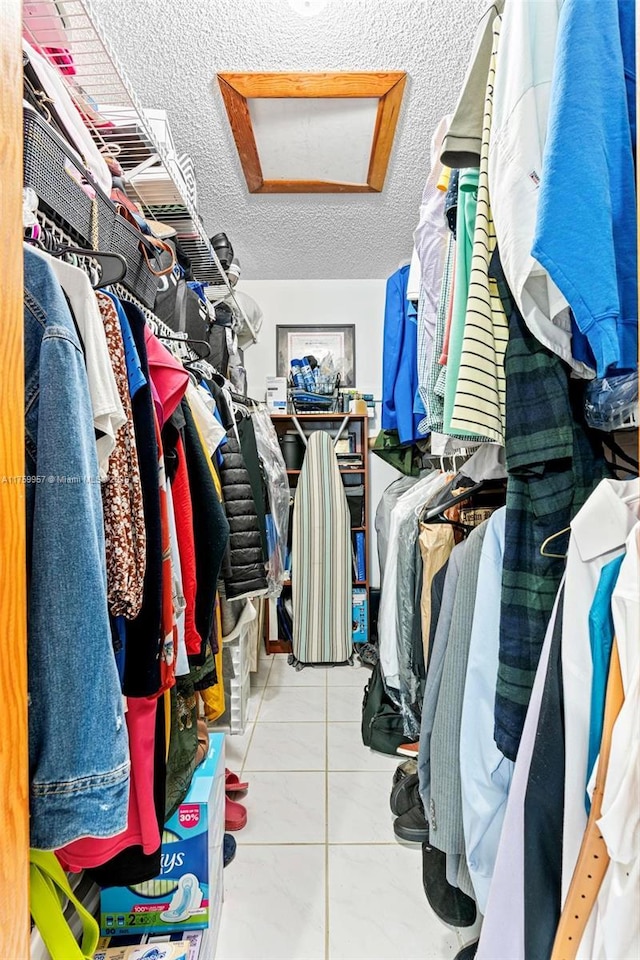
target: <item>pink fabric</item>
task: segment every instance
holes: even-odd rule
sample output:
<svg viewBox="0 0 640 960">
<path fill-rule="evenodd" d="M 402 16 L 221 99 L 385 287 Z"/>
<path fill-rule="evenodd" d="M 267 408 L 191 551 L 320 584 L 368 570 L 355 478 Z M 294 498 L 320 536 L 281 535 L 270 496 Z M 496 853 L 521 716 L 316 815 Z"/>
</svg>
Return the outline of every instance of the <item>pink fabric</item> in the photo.
<svg viewBox="0 0 640 960">
<path fill-rule="evenodd" d="M 173 414 L 185 393 L 189 380 L 189 375 L 181 364 L 160 342 L 147 326 L 145 330 L 145 338 L 151 379 L 161 403 L 162 409 L 159 419 L 161 428 Z"/>
<path fill-rule="evenodd" d="M 159 848 L 161 840 L 154 802 L 154 755 L 157 700 L 146 698 L 128 698 L 126 718 L 128 730 L 131 761 L 131 780 L 127 829 L 111 838 L 101 839 L 89 837 L 75 841 L 55 852 L 65 871 L 78 872 L 84 869 L 101 866 L 128 847 L 141 845 L 145 854 L 152 854 Z"/>
</svg>

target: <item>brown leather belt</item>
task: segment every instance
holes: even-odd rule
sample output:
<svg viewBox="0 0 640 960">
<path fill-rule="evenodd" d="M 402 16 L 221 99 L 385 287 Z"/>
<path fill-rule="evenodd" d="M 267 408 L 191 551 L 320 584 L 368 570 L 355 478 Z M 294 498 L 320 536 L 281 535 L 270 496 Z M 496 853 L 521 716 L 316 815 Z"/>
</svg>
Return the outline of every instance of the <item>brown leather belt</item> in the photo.
<svg viewBox="0 0 640 960">
<path fill-rule="evenodd" d="M 555 938 L 551 960 L 575 960 L 576 955 L 610 861 L 606 845 L 597 824 L 600 817 L 610 754 L 613 728 L 624 701 L 624 694 L 617 643 L 614 638 L 607 687 L 602 740 L 590 812 L 582 843 Z"/>
</svg>

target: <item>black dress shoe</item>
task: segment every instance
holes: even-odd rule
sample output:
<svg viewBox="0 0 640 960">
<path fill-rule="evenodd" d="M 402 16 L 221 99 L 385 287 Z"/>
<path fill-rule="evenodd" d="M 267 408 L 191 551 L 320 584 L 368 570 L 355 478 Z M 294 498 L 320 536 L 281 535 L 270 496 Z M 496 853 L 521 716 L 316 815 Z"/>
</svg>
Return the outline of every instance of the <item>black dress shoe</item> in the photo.
<svg viewBox="0 0 640 960">
<path fill-rule="evenodd" d="M 479 942 L 479 940 L 475 940 L 463 948 L 456 956 L 453 960 L 474 960 L 476 955 Z"/>
<path fill-rule="evenodd" d="M 429 840 L 429 827 L 424 815 L 422 804 L 419 802 L 400 816 L 394 822 L 394 832 L 397 838 L 407 842 L 416 843 L 422 843 Z"/>
<path fill-rule="evenodd" d="M 394 773 L 393 780 L 393 787 L 401 780 L 406 777 L 418 773 L 418 768 L 417 761 L 412 759 L 407 759 L 398 765 Z"/>
<path fill-rule="evenodd" d="M 422 847 L 423 867 L 423 886 L 428 902 L 435 913 L 444 923 L 458 927 L 465 927 L 473 925 L 476 919 L 476 908 L 475 901 L 458 888 L 449 884 L 446 878 L 446 854 L 425 842 Z"/>
<path fill-rule="evenodd" d="M 420 803 L 419 784 L 418 774 L 414 774 L 407 777 L 402 778 L 393 788 L 390 798 L 390 802 L 391 810 L 394 816 L 399 817 Z"/>
</svg>

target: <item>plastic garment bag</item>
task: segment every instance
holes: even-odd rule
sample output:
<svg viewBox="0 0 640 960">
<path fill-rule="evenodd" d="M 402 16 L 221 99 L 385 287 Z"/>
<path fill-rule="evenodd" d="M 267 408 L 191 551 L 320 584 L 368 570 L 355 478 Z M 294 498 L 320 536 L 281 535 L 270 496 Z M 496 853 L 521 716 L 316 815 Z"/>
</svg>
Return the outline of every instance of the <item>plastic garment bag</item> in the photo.
<svg viewBox="0 0 640 960">
<path fill-rule="evenodd" d="M 267 536 L 269 552 L 266 568 L 269 591 L 267 595 L 273 597 L 280 596 L 285 578 L 286 558 L 289 519 L 290 491 L 286 468 L 275 429 L 268 412 L 263 405 L 252 411 L 252 417 L 258 452 L 260 458 L 264 480 L 268 492 L 269 510 L 267 517 Z"/>
</svg>

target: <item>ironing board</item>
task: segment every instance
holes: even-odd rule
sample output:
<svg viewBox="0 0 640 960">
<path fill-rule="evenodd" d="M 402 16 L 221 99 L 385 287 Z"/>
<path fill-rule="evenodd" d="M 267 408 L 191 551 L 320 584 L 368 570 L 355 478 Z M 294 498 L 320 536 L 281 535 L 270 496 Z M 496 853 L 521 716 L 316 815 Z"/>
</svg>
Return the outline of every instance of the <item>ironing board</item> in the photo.
<svg viewBox="0 0 640 960">
<path fill-rule="evenodd" d="M 298 666 L 320 663 L 340 663 L 348 661 L 352 654 L 352 559 L 350 514 L 332 437 L 324 431 L 314 431 L 308 441 L 306 454 L 297 486 L 293 516 L 292 552 L 293 648 L 292 662 Z"/>
</svg>

